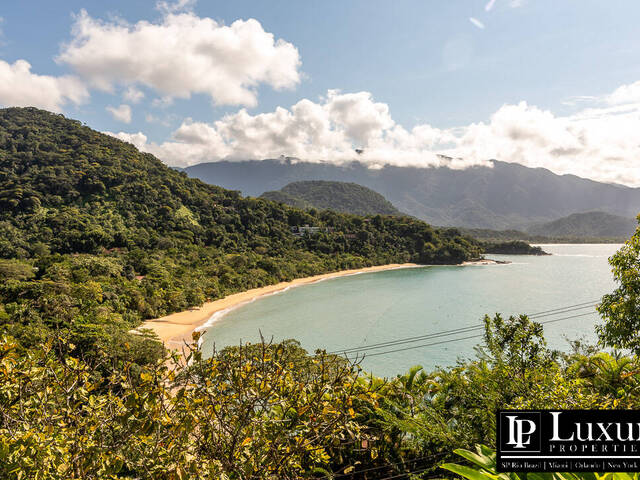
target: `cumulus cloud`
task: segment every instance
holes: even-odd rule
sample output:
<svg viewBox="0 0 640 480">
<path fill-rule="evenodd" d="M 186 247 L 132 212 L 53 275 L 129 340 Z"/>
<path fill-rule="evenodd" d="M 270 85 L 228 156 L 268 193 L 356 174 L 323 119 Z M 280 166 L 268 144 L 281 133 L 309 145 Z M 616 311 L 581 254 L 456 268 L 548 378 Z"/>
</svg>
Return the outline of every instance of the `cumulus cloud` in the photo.
<svg viewBox="0 0 640 480">
<path fill-rule="evenodd" d="M 132 144 L 142 151 L 148 151 L 147 136 L 140 132 L 136 133 L 128 133 L 122 132 L 116 133 L 114 132 L 106 131 L 102 133 L 104 133 L 120 139 L 124 141 Z"/>
<path fill-rule="evenodd" d="M 106 109 L 112 116 L 116 120 L 127 124 L 131 122 L 132 115 L 132 111 L 130 106 L 126 104 L 121 104 L 120 106 L 116 107 L 111 106 L 107 106 Z"/>
<path fill-rule="evenodd" d="M 255 106 L 257 101 L 257 87 L 263 83 L 277 89 L 292 88 L 300 82 L 300 56 L 295 46 L 265 31 L 256 19 L 238 20 L 227 26 L 208 18 L 202 18 L 189 11 L 176 13 L 189 3 L 168 4 L 161 2 L 160 7 L 166 11 L 159 23 L 140 21 L 134 24 L 118 21 L 107 22 L 92 18 L 84 9 L 76 16 L 71 41 L 63 46 L 57 59 L 59 63 L 68 65 L 98 89 L 111 92 L 117 85 L 132 86 L 140 85 L 155 89 L 162 98 L 188 98 L 193 94 L 207 94 L 215 104 Z"/>
<path fill-rule="evenodd" d="M 640 81 L 631 84 L 623 85 L 616 89 L 616 90 L 606 97 L 607 102 L 612 105 L 619 105 L 633 103 L 640 103 Z"/>
<path fill-rule="evenodd" d="M 208 161 L 277 158 L 281 156 L 295 157 L 305 161 L 343 163 L 356 160 L 375 166 L 387 164 L 402 166 L 448 166 L 454 168 L 465 168 L 475 165 L 490 165 L 490 159 L 519 163 L 531 167 L 544 167 L 560 174 L 573 174 L 601 181 L 640 186 L 640 141 L 636 138 L 640 127 L 640 103 L 634 103 L 587 108 L 568 116 L 560 116 L 524 102 L 502 106 L 487 121 L 450 129 L 439 129 L 427 124 L 416 125 L 409 130 L 394 121 L 386 104 L 375 101 L 369 92 L 347 93 L 331 90 L 318 103 L 305 98 L 287 109 L 280 107 L 271 112 L 250 115 L 244 108 L 210 124 L 186 119 L 167 142 L 159 143 L 149 142 L 142 133 L 133 134 L 121 132 L 114 135 L 156 155 L 170 165 L 183 166 Z"/>
<path fill-rule="evenodd" d="M 522 102 L 516 105 L 505 105 L 493 114 L 489 122 L 475 124 L 465 127 L 456 142 L 456 146 L 448 153 L 471 159 L 491 158 L 518 163 L 531 167 L 544 167 L 560 174 L 573 174 L 601 181 L 640 185 L 640 170 L 637 165 L 640 154 L 640 144 L 635 133 L 640 129 L 640 104 L 623 108 L 590 108 L 570 116 L 562 117 Z"/>
<path fill-rule="evenodd" d="M 408 130 L 395 123 L 390 115 L 388 105 L 374 101 L 369 92 L 343 93 L 337 90 L 329 90 L 326 96 L 317 103 L 304 98 L 289 109 L 278 107 L 272 112 L 251 115 L 244 109 L 209 124 L 188 119 L 173 133 L 171 140 L 160 144 L 141 142 L 143 135 L 140 131 L 135 136 L 136 145 L 146 151 L 153 153 L 171 165 L 184 166 L 204 161 L 213 161 L 225 159 L 261 159 L 288 156 L 310 161 L 348 162 L 355 159 L 378 165 L 389 163 L 396 164 L 442 165 L 447 164 L 459 167 L 458 160 L 448 161 L 439 156 L 436 150 L 450 145 L 455 138 L 452 133 L 426 125 L 420 125 Z M 131 134 L 120 132 L 112 135 L 133 143 Z"/>
<path fill-rule="evenodd" d="M 59 76 L 39 75 L 31 72 L 31 64 L 25 60 L 17 60 L 12 65 L 0 59 L 0 103 L 4 106 L 33 106 L 57 112 L 62 111 L 64 105 L 69 103 L 80 104 L 86 101 L 89 97 L 89 92 L 80 80 L 73 76 Z"/>
</svg>

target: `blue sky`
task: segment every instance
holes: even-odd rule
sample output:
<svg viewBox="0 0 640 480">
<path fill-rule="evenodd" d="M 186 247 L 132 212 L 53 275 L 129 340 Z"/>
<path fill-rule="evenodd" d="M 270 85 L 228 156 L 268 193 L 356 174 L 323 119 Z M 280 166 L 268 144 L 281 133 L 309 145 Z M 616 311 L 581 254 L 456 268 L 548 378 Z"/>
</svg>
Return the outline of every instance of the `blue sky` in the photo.
<svg viewBox="0 0 640 480">
<path fill-rule="evenodd" d="M 0 60 L 5 61 L 5 91 L 0 86 L 0 105 L 34 104 L 57 109 L 102 131 L 113 132 L 175 165 L 227 158 L 291 155 L 311 160 L 348 161 L 355 147 L 366 147 L 365 162 L 436 165 L 438 152 L 460 157 L 457 168 L 497 158 L 608 181 L 640 184 L 638 148 L 619 133 L 633 130 L 640 119 L 635 105 L 640 102 L 640 37 L 637 33 L 640 5 L 637 1 L 555 0 L 351 1 L 208 1 L 159 4 L 155 1 L 59 2 L 25 0 L 0 6 L 2 37 Z M 252 18 L 257 21 L 261 31 L 250 33 L 262 46 L 245 58 L 216 44 L 215 29 Z M 208 55 L 231 70 L 202 84 L 201 78 L 184 78 L 185 94 L 176 94 L 181 75 L 168 88 L 164 79 L 174 74 L 184 51 L 191 55 L 193 68 L 199 68 L 198 55 Z M 245 78 L 239 71 L 255 71 L 253 65 L 270 73 L 256 75 L 247 88 L 254 99 L 227 98 L 216 86 L 230 91 Z M 27 89 L 31 78 L 19 76 L 15 61 L 29 61 L 29 75 L 53 77 L 53 92 L 33 84 L 37 94 Z M 179 46 L 181 17 L 202 28 L 203 39 Z M 160 40 L 142 47 L 133 33 L 148 24 Z M 112 60 L 121 39 L 130 45 L 126 59 Z M 175 48 L 169 50 L 163 42 L 167 32 L 178 32 Z M 167 71 L 147 72 L 163 62 L 163 51 L 150 52 L 154 48 L 165 49 Z M 295 114 L 291 107 L 305 98 L 314 104 Z M 603 138 L 602 125 L 616 125 L 611 142 Z M 145 95 L 136 103 L 124 94 L 129 87 Z M 101 37 L 109 39 L 97 55 L 88 43 L 100 47 Z M 98 72 L 102 54 L 111 71 Z M 268 39 L 269 35 L 287 45 L 282 48 Z M 206 77 L 210 69 L 204 67 L 198 76 Z M 87 36 L 76 34 L 81 23 Z M 128 63 L 127 57 L 139 56 L 137 61 Z M 114 27 L 119 32 L 102 37 Z M 107 111 L 121 107 L 118 115 Z"/>
</svg>

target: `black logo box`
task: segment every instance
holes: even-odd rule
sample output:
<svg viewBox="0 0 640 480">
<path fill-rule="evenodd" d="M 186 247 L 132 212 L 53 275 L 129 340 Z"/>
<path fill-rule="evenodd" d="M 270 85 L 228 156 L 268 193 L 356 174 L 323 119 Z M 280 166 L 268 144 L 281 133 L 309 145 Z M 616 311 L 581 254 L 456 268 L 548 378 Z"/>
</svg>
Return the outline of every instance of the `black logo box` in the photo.
<svg viewBox="0 0 640 480">
<path fill-rule="evenodd" d="M 568 471 L 613 472 L 631 472 L 640 470 L 640 411 L 636 410 L 499 410 L 496 416 L 496 434 L 497 472 L 564 472 Z"/>
</svg>

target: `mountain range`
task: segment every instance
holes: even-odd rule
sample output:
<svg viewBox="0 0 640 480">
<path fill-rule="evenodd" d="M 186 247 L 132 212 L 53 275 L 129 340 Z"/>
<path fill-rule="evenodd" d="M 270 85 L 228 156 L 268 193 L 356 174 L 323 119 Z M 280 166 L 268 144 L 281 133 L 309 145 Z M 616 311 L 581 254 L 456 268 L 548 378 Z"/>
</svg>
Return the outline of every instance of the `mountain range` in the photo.
<svg viewBox="0 0 640 480">
<path fill-rule="evenodd" d="M 278 190 L 290 183 L 307 180 L 324 180 L 356 183 L 380 193 L 401 211 L 436 225 L 475 228 L 526 230 L 533 225 L 549 222 L 577 213 L 599 211 L 633 220 L 640 211 L 640 188 L 598 182 L 573 175 L 559 175 L 543 168 L 530 168 L 517 164 L 493 160 L 489 166 L 474 166 L 466 169 L 403 167 L 389 165 L 375 169 L 360 162 L 353 162 L 341 165 L 329 163 L 314 163 L 285 158 L 281 159 L 212 162 L 197 164 L 184 169 L 188 175 L 228 189 L 239 190 L 245 195 L 258 196 L 268 190 Z"/>
</svg>

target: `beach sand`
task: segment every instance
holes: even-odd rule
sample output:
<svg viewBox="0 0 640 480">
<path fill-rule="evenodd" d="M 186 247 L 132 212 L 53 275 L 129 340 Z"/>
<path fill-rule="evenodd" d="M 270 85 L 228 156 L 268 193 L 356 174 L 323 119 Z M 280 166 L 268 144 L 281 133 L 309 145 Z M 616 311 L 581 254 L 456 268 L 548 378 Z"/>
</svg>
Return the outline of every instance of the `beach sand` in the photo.
<svg viewBox="0 0 640 480">
<path fill-rule="evenodd" d="M 178 350 L 185 346 L 185 342 L 192 343 L 192 332 L 206 323 L 215 314 L 224 310 L 228 310 L 266 295 L 273 294 L 292 287 L 314 283 L 322 280 L 356 274 L 403 268 L 408 268 L 422 266 L 415 264 L 409 263 L 407 264 L 392 264 L 341 271 L 297 279 L 289 282 L 283 282 L 230 295 L 224 298 L 206 303 L 200 307 L 172 314 L 159 318 L 146 321 L 136 329 L 152 329 L 167 348 Z"/>
</svg>

